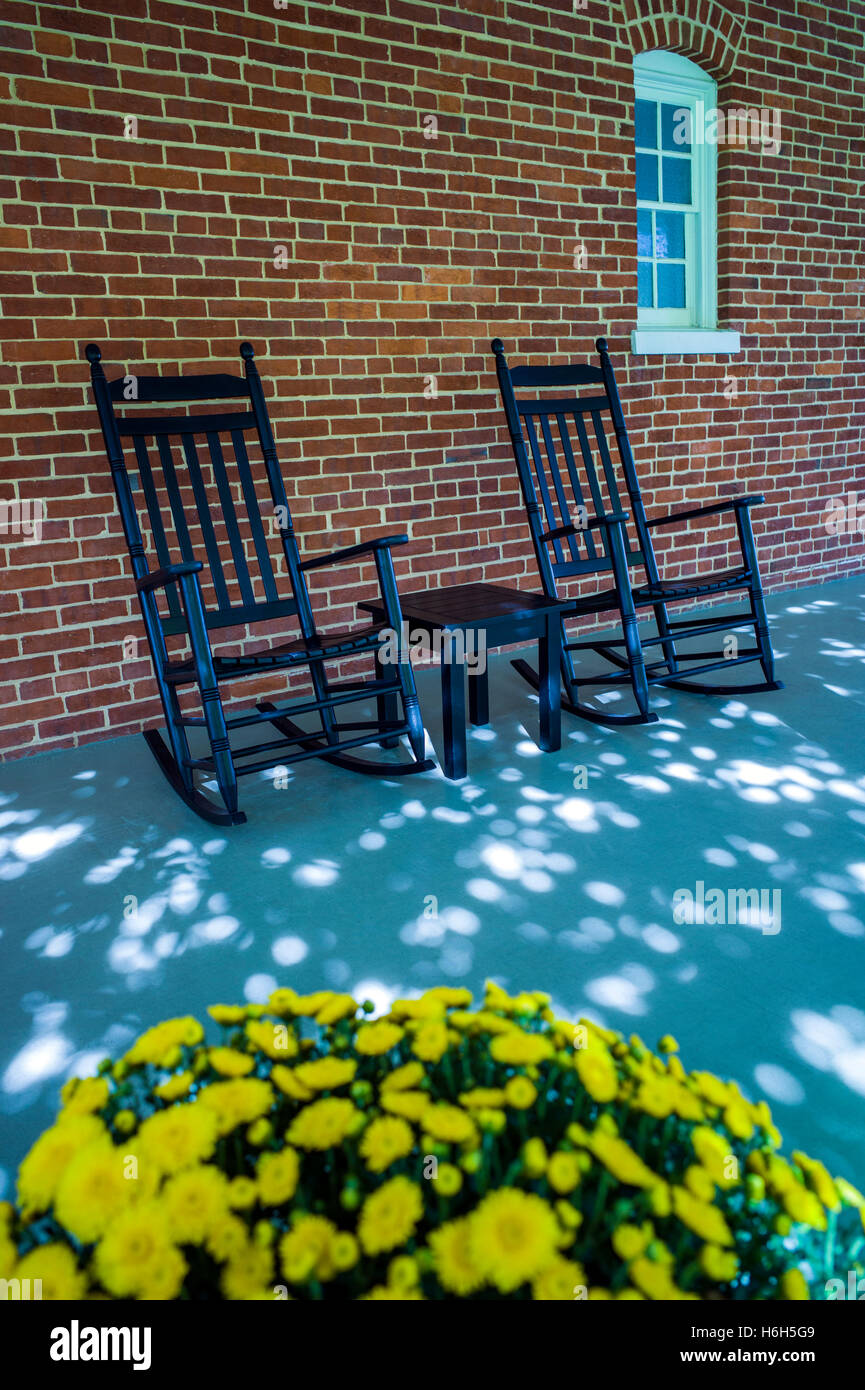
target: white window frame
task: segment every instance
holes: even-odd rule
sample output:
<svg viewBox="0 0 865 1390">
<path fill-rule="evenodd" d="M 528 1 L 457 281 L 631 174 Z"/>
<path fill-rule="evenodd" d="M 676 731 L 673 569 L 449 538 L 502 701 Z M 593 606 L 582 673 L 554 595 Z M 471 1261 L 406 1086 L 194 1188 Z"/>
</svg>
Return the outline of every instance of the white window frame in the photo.
<svg viewBox="0 0 865 1390">
<path fill-rule="evenodd" d="M 739 333 L 717 327 L 717 145 L 691 138 L 692 212 L 686 216 L 686 309 L 638 308 L 637 327 L 632 333 L 632 353 L 735 352 L 739 350 Z M 653 50 L 637 55 L 634 61 L 635 98 L 690 109 L 692 136 L 703 127 L 703 112 L 717 107 L 717 85 L 712 77 L 687 58 L 666 50 Z M 663 209 L 664 205 L 656 202 L 647 206 Z"/>
</svg>

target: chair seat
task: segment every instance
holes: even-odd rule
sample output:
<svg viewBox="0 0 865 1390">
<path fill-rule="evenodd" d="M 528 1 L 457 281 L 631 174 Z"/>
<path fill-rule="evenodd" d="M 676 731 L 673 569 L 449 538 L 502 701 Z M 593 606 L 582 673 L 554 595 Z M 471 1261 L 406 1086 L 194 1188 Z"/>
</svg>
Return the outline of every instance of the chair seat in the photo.
<svg viewBox="0 0 865 1390">
<path fill-rule="evenodd" d="M 750 577 L 746 568 L 737 568 L 719 572 L 701 579 L 661 580 L 655 585 L 646 585 L 634 588 L 632 592 L 635 604 L 639 606 L 661 601 L 692 598 L 746 585 Z M 608 611 L 618 606 L 618 599 L 615 588 L 606 588 L 594 594 L 574 599 L 566 614 L 586 615 Z"/>
<path fill-rule="evenodd" d="M 269 670 L 309 663 L 310 652 L 302 637 L 267 648 L 233 654 L 214 654 L 213 663 L 217 680 Z M 378 645 L 378 636 L 388 624 L 381 622 L 348 632 L 333 632 L 319 636 L 320 648 L 325 657 L 334 660 L 372 649 Z M 167 681 L 173 684 L 195 681 L 195 667 L 192 659 L 168 662 L 164 668 L 164 674 Z"/>
<path fill-rule="evenodd" d="M 643 586 L 633 590 L 634 599 L 637 604 L 660 600 L 667 601 L 679 598 L 692 598 L 746 585 L 751 580 L 747 568 L 740 567 L 715 573 L 702 578 L 698 577 L 675 580 L 660 580 L 655 584 Z"/>
</svg>

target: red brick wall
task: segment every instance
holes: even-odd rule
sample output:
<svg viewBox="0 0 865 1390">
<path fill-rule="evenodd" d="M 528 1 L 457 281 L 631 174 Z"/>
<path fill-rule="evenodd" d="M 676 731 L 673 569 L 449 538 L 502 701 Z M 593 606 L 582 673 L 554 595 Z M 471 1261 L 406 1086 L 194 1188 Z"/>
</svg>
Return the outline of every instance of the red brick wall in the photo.
<svg viewBox="0 0 865 1390">
<path fill-rule="evenodd" d="M 863 42 L 865 5 L 741 0 L 592 0 L 575 12 L 570 1 L 462 0 L 452 5 L 403 0 L 273 4 L 260 0 L 189 4 L 146 0 L 14 1 L 2 6 L 0 300 L 1 501 L 43 500 L 48 513 L 39 545 L 0 534 L 0 746 L 9 755 L 137 729 L 160 715 L 146 661 L 122 664 L 122 638 L 141 633 L 81 350 L 89 339 L 102 343 L 110 376 L 144 368 L 237 370 L 237 341 L 254 341 L 307 554 L 406 527 L 413 541 L 398 563 L 404 589 L 446 576 L 533 583 L 533 570 L 491 367 L 489 340 L 499 334 L 517 359 L 586 358 L 598 332 L 608 335 L 651 508 L 760 488 L 769 496 L 756 521 L 768 587 L 803 584 L 861 568 L 862 538 L 827 535 L 821 515 L 830 497 L 854 489 L 863 454 Z M 719 104 L 780 107 L 784 126 L 780 155 L 740 146 L 719 151 L 721 320 L 744 335 L 737 357 L 630 358 L 636 291 L 631 62 L 635 50 L 668 46 L 699 61 L 719 79 Z M 361 573 L 341 570 L 329 595 L 337 619 L 350 619 Z M 289 268 L 274 269 L 275 246 L 289 247 Z M 124 116 L 138 117 L 138 139 L 124 139 Z M 694 536 L 677 557 L 686 565 L 698 555 Z M 577 243 L 587 245 L 587 268 L 573 268 Z M 426 375 L 438 377 L 438 398 L 424 398 Z M 738 396 L 723 396 L 727 375 L 738 377 Z M 438 120 L 437 138 L 424 138 L 427 116 Z M 724 559 L 721 540 L 701 550 Z"/>
</svg>

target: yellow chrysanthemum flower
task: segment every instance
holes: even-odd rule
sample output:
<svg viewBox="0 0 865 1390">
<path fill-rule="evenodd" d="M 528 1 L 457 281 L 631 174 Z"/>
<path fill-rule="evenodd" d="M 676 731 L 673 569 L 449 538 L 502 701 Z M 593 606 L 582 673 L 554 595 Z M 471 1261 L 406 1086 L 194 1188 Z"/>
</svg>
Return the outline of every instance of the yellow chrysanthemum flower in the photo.
<svg viewBox="0 0 865 1390">
<path fill-rule="evenodd" d="M 621 1182 L 631 1186 L 650 1188 L 658 1183 L 658 1178 L 624 1140 L 601 1129 L 596 1129 L 590 1139 L 592 1151 L 598 1160 Z"/>
<path fill-rule="evenodd" d="M 58 1243 L 46 1243 L 38 1246 L 22 1258 L 15 1269 L 14 1277 L 23 1280 L 41 1280 L 40 1296 L 43 1301 L 78 1301 L 84 1299 L 87 1291 L 88 1281 L 84 1272 L 79 1269 L 76 1257 L 69 1246 Z"/>
<path fill-rule="evenodd" d="M 580 1264 L 560 1258 L 553 1261 L 532 1280 L 532 1298 L 536 1301 L 574 1301 L 576 1287 L 586 1285 L 585 1272 Z"/>
<path fill-rule="evenodd" d="M 281 1267 L 290 1283 L 302 1284 L 311 1278 L 321 1281 L 331 1280 L 337 1272 L 332 1259 L 331 1248 L 339 1233 L 334 1223 L 322 1216 L 300 1213 L 294 1217 L 292 1228 L 279 1242 L 279 1251 Z"/>
<path fill-rule="evenodd" d="M 310 1100 L 314 1093 L 309 1087 L 302 1085 L 296 1075 L 295 1070 L 284 1065 L 278 1064 L 271 1068 L 270 1078 L 282 1093 L 296 1100 L 303 1102 Z"/>
<path fill-rule="evenodd" d="M 406 1090 L 408 1091 L 384 1092 L 381 1096 L 381 1107 L 389 1113 L 416 1122 L 421 1120 L 431 1105 L 430 1097 L 426 1092 Z"/>
<path fill-rule="evenodd" d="M 411 1061 L 388 1073 L 382 1080 L 380 1084 L 381 1093 L 413 1089 L 423 1080 L 425 1073 L 424 1067 L 417 1061 Z"/>
<path fill-rule="evenodd" d="M 822 1163 L 809 1157 L 801 1151 L 794 1151 L 792 1157 L 802 1170 L 807 1184 L 826 1208 L 837 1212 L 841 1206 L 841 1200 L 838 1189 L 828 1171 Z"/>
<path fill-rule="evenodd" d="M 629 1276 L 636 1288 L 651 1300 L 668 1301 L 694 1300 L 698 1298 L 697 1294 L 685 1293 L 676 1286 L 670 1274 L 670 1265 L 665 1262 L 656 1262 L 644 1256 L 640 1256 L 629 1265 Z"/>
<path fill-rule="evenodd" d="M 707 1202 L 703 1201 L 681 1186 L 673 1186 L 673 1210 L 680 1221 L 707 1242 L 722 1246 L 732 1246 L 733 1238 L 723 1214 L 714 1206 Z"/>
<path fill-rule="evenodd" d="M 423 1213 L 423 1204 L 419 1186 L 403 1175 L 391 1179 L 366 1198 L 361 1209 L 358 1227 L 359 1240 L 366 1254 L 373 1255 L 386 1252 L 404 1244 L 413 1234 L 415 1228 Z"/>
<path fill-rule="evenodd" d="M 729 1104 L 723 1111 L 723 1122 L 727 1128 L 734 1136 L 747 1142 L 752 1137 L 754 1130 L 754 1125 L 747 1107 L 740 1099 Z"/>
<path fill-rule="evenodd" d="M 361 1056 L 377 1056 L 385 1054 L 398 1044 L 404 1036 L 404 1030 L 398 1025 L 386 1019 L 381 1019 L 374 1022 L 362 1024 L 357 1031 L 354 1038 L 354 1048 Z"/>
<path fill-rule="evenodd" d="M 713 1202 L 715 1197 L 716 1185 L 707 1169 L 698 1164 L 691 1164 L 686 1170 L 684 1176 L 685 1186 L 697 1197 L 703 1201 L 709 1203 Z"/>
<path fill-rule="evenodd" d="M 512 1188 L 503 1187 L 485 1196 L 471 1217 L 471 1252 L 474 1262 L 484 1277 L 502 1292 L 508 1293 L 536 1277 L 556 1259 L 559 1230 L 555 1217 L 548 1204 L 536 1195 Z"/>
<path fill-rule="evenodd" d="M 286 1135 L 289 1142 L 303 1149 L 324 1150 L 340 1145 L 362 1120 L 362 1114 L 351 1101 L 341 1098 L 329 1097 L 309 1104 L 295 1117 Z"/>
<path fill-rule="evenodd" d="M 173 1173 L 202 1162 L 212 1156 L 217 1140 L 217 1119 L 212 1110 L 194 1102 L 189 1104 L 176 1105 L 149 1116 L 141 1125 L 137 1138 L 137 1147 L 144 1162 L 152 1165 L 160 1173 Z"/>
<path fill-rule="evenodd" d="M 163 1208 L 159 1203 L 151 1201 L 141 1203 L 120 1213 L 109 1225 L 95 1252 L 95 1268 L 103 1287 L 111 1293 L 121 1298 L 140 1293 L 142 1288 L 152 1277 L 157 1266 L 167 1257 L 172 1245 Z"/>
<path fill-rule="evenodd" d="M 321 1025 L 331 1025 L 341 1020 L 355 1015 L 359 1006 L 356 1000 L 348 994 L 335 994 L 315 1014 L 316 1022 Z"/>
<path fill-rule="evenodd" d="M 505 1088 L 505 1095 L 506 1103 L 513 1108 L 523 1110 L 531 1108 L 537 1099 L 537 1090 L 528 1077 L 521 1075 L 510 1078 L 507 1082 Z"/>
<path fill-rule="evenodd" d="M 207 1056 L 210 1065 L 219 1075 L 229 1078 L 246 1076 L 254 1069 L 255 1061 L 253 1057 L 235 1050 L 229 1047 L 213 1047 L 208 1050 Z"/>
<path fill-rule="evenodd" d="M 699 1092 L 712 1104 L 723 1110 L 736 1098 L 730 1087 L 713 1074 L 708 1072 L 691 1072 L 691 1079 Z"/>
<path fill-rule="evenodd" d="M 434 996 L 424 996 L 417 999 L 399 999 L 394 1001 L 390 1009 L 389 1018 L 394 1021 L 442 1019 L 446 1011 L 446 1007 L 443 1000 Z"/>
<path fill-rule="evenodd" d="M 245 1222 L 237 1216 L 228 1215 L 213 1222 L 205 1241 L 205 1245 L 208 1252 L 219 1264 L 240 1257 L 245 1251 L 249 1242 L 249 1233 Z"/>
<path fill-rule="evenodd" d="M 105 1126 L 95 1115 L 65 1117 L 47 1130 L 37 1139 L 20 1165 L 18 1177 L 18 1196 L 25 1213 L 44 1212 L 51 1205 L 59 1182 L 73 1156 L 97 1140 L 106 1137 Z"/>
<path fill-rule="evenodd" d="M 733 1187 L 740 1181 L 738 1160 L 732 1151 L 728 1140 L 707 1126 L 694 1127 L 691 1136 L 691 1142 L 695 1153 L 700 1163 L 706 1170 L 715 1184 L 725 1189 Z"/>
<path fill-rule="evenodd" d="M 825 1211 L 816 1195 L 805 1188 L 797 1185 L 784 1193 L 782 1198 L 785 1211 L 796 1222 L 821 1230 L 825 1230 L 827 1225 Z"/>
<path fill-rule="evenodd" d="M 554 1050 L 551 1041 L 545 1036 L 535 1033 L 526 1033 L 512 1027 L 508 1032 L 495 1036 L 490 1044 L 490 1053 L 495 1061 L 510 1066 L 537 1064 L 552 1057 Z"/>
<path fill-rule="evenodd" d="M 166 1081 L 154 1087 L 154 1095 L 167 1102 L 173 1102 L 186 1096 L 191 1088 L 194 1080 L 193 1072 L 186 1070 L 171 1077 Z M 115 1115 L 115 1126 L 119 1117 Z"/>
<path fill-rule="evenodd" d="M 65 1083 L 61 1091 L 61 1098 L 65 1113 L 71 1115 L 89 1114 L 101 1110 L 108 1100 L 110 1090 L 108 1081 L 104 1077 L 96 1078 L 92 1077 L 84 1078 L 73 1077 Z"/>
<path fill-rule="evenodd" d="M 471 1005 L 473 994 L 467 989 L 462 987 L 436 986 L 425 992 L 424 998 L 431 998 L 442 1002 L 446 1008 L 466 1008 Z"/>
<path fill-rule="evenodd" d="M 738 1272 L 738 1259 L 734 1252 L 723 1250 L 720 1246 L 713 1244 L 707 1244 L 702 1247 L 699 1257 L 700 1266 L 705 1274 L 716 1283 L 729 1283 L 735 1278 Z"/>
<path fill-rule="evenodd" d="M 547 1171 L 548 1157 L 544 1141 L 537 1136 L 534 1136 L 524 1143 L 522 1150 L 522 1159 L 523 1169 L 530 1178 L 539 1178 Z"/>
<path fill-rule="evenodd" d="M 471 1117 L 458 1107 L 440 1102 L 427 1106 L 423 1113 L 423 1130 L 434 1139 L 448 1143 L 472 1143 L 477 1141 L 477 1129 Z"/>
<path fill-rule="evenodd" d="M 130 1178 L 122 1147 L 115 1147 L 110 1140 L 100 1139 L 82 1149 L 73 1156 L 59 1181 L 54 1202 L 54 1212 L 58 1222 L 84 1244 L 88 1244 L 103 1234 L 114 1217 L 139 1195 L 136 1182 Z"/>
<path fill-rule="evenodd" d="M 251 1208 L 258 1199 L 258 1190 L 255 1180 L 245 1176 L 237 1176 L 230 1181 L 228 1198 L 230 1207 L 235 1210 L 245 1210 Z"/>
<path fill-rule="evenodd" d="M 214 1021 L 223 1026 L 239 1025 L 246 1018 L 246 1011 L 243 1006 L 213 1005 L 208 1007 L 207 1012 Z"/>
<path fill-rule="evenodd" d="M 271 1207 L 281 1206 L 294 1196 L 300 1176 L 300 1160 L 296 1150 L 287 1147 L 278 1152 L 270 1152 L 260 1155 L 256 1169 L 256 1181 L 258 1194 L 263 1205 Z"/>
<path fill-rule="evenodd" d="M 780 1280 L 780 1296 L 783 1301 L 810 1301 L 810 1293 L 804 1277 L 799 1269 L 792 1269 L 783 1273 Z"/>
<path fill-rule="evenodd" d="M 414 1144 L 414 1133 L 404 1119 L 387 1116 L 373 1120 L 364 1133 L 360 1146 L 360 1153 L 365 1160 L 367 1168 L 373 1172 L 383 1172 L 394 1162 L 410 1153 Z"/>
<path fill-rule="evenodd" d="M 605 1046 L 595 1042 L 585 1048 L 578 1050 L 575 1057 L 574 1066 L 580 1081 L 585 1089 L 594 1100 L 600 1103 L 607 1103 L 613 1100 L 618 1093 L 619 1081 L 615 1063 Z"/>
<path fill-rule="evenodd" d="M 505 1090 L 498 1088 L 490 1088 L 476 1087 L 459 1095 L 459 1104 L 470 1110 L 492 1108 L 505 1105 L 506 1100 Z"/>
<path fill-rule="evenodd" d="M 360 1251 L 358 1242 L 354 1236 L 346 1232 L 339 1232 L 331 1239 L 330 1248 L 330 1255 L 336 1273 L 345 1272 L 355 1267 L 360 1257 Z"/>
<path fill-rule="evenodd" d="M 220 1280 L 221 1291 L 226 1299 L 239 1301 L 263 1296 L 273 1299 L 272 1279 L 274 1262 L 271 1248 L 250 1243 L 224 1266 Z"/>
<path fill-rule="evenodd" d="M 436 1019 L 427 1019 L 414 1029 L 411 1044 L 411 1050 L 415 1056 L 426 1062 L 435 1062 L 441 1059 L 449 1047 L 449 1038 L 447 1026 L 443 1021 Z"/>
<path fill-rule="evenodd" d="M 355 1078 L 357 1063 L 353 1059 L 329 1056 L 317 1060 L 301 1063 L 294 1068 L 295 1074 L 302 1085 L 314 1091 L 335 1090 L 350 1083 Z"/>
<path fill-rule="evenodd" d="M 436 1277 L 445 1291 L 460 1297 L 466 1297 L 481 1288 L 485 1281 L 474 1261 L 471 1245 L 471 1220 L 465 1217 L 448 1222 L 430 1233 L 429 1242 Z"/>
<path fill-rule="evenodd" d="M 436 1179 L 436 1189 L 442 1196 L 449 1197 L 454 1195 L 461 1190 L 463 1183 L 462 1173 L 456 1165 L 444 1162 L 439 1164 Z"/>
<path fill-rule="evenodd" d="M 613 1248 L 618 1256 L 625 1262 L 629 1262 L 641 1256 L 646 1250 L 654 1238 L 654 1229 L 651 1222 L 647 1221 L 638 1226 L 631 1223 L 623 1223 L 613 1233 L 611 1240 Z"/>
<path fill-rule="evenodd" d="M 273 1102 L 273 1092 L 269 1084 L 260 1078 L 246 1077 L 212 1083 L 203 1088 L 195 1103 L 212 1111 L 216 1119 L 218 1134 L 222 1136 L 231 1133 L 239 1124 L 248 1124 L 266 1113 Z"/>
<path fill-rule="evenodd" d="M 284 1062 L 298 1055 L 299 1051 L 298 1041 L 292 1029 L 283 1022 L 277 1023 L 265 1020 L 251 1020 L 246 1023 L 245 1034 L 252 1047 L 274 1061 Z"/>
<path fill-rule="evenodd" d="M 173 1301 L 179 1297 L 189 1266 L 180 1251 L 175 1247 L 170 1247 L 160 1262 L 149 1267 L 148 1274 L 141 1287 L 137 1298 L 142 1301 Z"/>
<path fill-rule="evenodd" d="M 170 1178 L 165 1184 L 160 1197 L 172 1237 L 179 1244 L 201 1244 L 215 1225 L 225 1219 L 229 1211 L 229 1182 L 222 1170 L 210 1165 L 203 1165 L 185 1170 Z"/>
<path fill-rule="evenodd" d="M 201 1042 L 204 1036 L 202 1027 L 198 1020 L 190 1016 L 186 1016 L 165 1021 L 146 1031 L 126 1054 L 124 1059 L 127 1064 L 132 1066 L 148 1064 L 163 1065 L 174 1049 L 184 1046 L 192 1047 Z"/>
<path fill-rule="evenodd" d="M 401 1290 L 412 1290 L 418 1287 L 420 1279 L 420 1271 L 416 1260 L 411 1255 L 401 1255 L 393 1258 L 388 1265 L 387 1282 L 390 1287 Z"/>
</svg>

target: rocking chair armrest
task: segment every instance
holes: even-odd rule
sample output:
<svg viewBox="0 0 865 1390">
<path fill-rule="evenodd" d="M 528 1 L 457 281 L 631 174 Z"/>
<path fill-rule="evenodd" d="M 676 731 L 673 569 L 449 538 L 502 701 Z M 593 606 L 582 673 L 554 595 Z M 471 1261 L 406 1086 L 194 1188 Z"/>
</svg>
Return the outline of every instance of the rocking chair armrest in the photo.
<svg viewBox="0 0 865 1390">
<path fill-rule="evenodd" d="M 149 592 L 158 587 L 164 587 L 187 575 L 196 574 L 203 569 L 203 563 L 199 561 L 191 561 L 171 565 L 148 574 L 136 581 L 136 588 L 139 593 Z"/>
<path fill-rule="evenodd" d="M 626 522 L 629 516 L 628 512 L 616 512 L 594 517 L 587 521 L 584 527 L 571 523 L 540 534 L 541 541 L 548 542 L 579 534 L 585 531 Z"/>
<path fill-rule="evenodd" d="M 300 569 L 305 571 L 332 564 L 337 564 L 376 550 L 408 543 L 408 537 L 405 533 L 393 536 L 381 537 L 339 550 L 301 562 Z"/>
<path fill-rule="evenodd" d="M 648 520 L 647 524 L 651 528 L 669 525 L 695 518 L 716 514 L 735 509 L 744 508 L 763 503 L 766 498 L 761 494 L 751 494 L 724 500 L 720 502 L 702 507 L 687 510 Z"/>
</svg>

